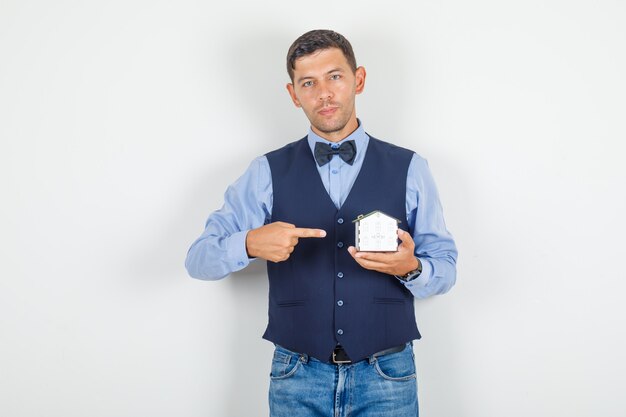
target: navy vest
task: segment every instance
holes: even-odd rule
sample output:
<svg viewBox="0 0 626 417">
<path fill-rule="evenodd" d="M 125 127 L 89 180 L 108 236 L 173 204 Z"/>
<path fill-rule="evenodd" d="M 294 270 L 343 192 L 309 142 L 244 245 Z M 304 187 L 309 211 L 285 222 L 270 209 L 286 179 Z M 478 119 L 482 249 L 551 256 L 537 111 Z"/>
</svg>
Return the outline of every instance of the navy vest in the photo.
<svg viewBox="0 0 626 417">
<path fill-rule="evenodd" d="M 376 352 L 420 338 L 415 319 L 412 294 L 393 276 L 364 269 L 354 261 L 347 251 L 347 247 L 355 244 L 355 227 L 352 221 L 360 215 L 379 209 L 403 222 L 398 226 L 406 231 L 406 178 L 413 152 L 371 137 L 360 172 L 342 207 L 338 210 L 325 189 L 318 172 L 306 137 L 266 155 L 271 169 L 273 193 L 272 222 L 281 221 L 294 224 L 298 227 L 325 229 L 327 237 L 301 239 L 288 260 L 280 263 L 268 262 L 269 290 L 269 322 L 264 338 L 291 350 L 309 355 L 327 363 L 335 346 L 340 343 L 353 361 L 361 360 Z"/>
</svg>

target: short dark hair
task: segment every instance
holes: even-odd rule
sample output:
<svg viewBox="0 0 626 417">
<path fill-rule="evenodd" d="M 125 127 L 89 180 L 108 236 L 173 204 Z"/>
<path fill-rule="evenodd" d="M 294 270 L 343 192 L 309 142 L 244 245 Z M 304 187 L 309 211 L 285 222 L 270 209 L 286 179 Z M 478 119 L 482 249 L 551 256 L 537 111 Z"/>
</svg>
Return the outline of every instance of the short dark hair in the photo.
<svg viewBox="0 0 626 417">
<path fill-rule="evenodd" d="M 340 49 L 350 65 L 353 72 L 357 71 L 356 60 L 351 44 L 343 35 L 331 30 L 312 30 L 302 35 L 297 39 L 293 43 L 289 49 L 287 55 L 287 70 L 292 81 L 294 76 L 295 62 L 298 58 L 309 55 L 317 51 L 332 48 L 336 48 Z"/>
</svg>

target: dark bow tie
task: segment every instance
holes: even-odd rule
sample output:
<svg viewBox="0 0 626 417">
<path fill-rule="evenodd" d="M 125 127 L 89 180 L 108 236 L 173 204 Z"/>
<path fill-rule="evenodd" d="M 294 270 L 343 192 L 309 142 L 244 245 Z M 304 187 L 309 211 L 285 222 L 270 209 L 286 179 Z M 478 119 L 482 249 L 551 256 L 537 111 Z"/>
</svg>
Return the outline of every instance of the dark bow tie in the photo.
<svg viewBox="0 0 626 417">
<path fill-rule="evenodd" d="M 316 142 L 314 150 L 314 154 L 316 161 L 319 166 L 323 166 L 332 159 L 334 155 L 339 155 L 344 161 L 350 165 L 353 165 L 356 154 L 356 145 L 354 140 L 350 140 L 343 143 L 342 145 L 335 149 L 330 145 L 320 142 Z"/>
</svg>

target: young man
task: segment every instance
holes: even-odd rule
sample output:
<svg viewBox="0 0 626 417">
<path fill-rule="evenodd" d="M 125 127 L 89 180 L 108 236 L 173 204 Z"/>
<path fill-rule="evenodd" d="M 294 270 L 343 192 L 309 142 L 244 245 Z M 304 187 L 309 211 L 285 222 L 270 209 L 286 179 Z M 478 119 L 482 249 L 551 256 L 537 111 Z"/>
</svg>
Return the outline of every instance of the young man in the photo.
<svg viewBox="0 0 626 417">
<path fill-rule="evenodd" d="M 366 134 L 356 114 L 355 96 L 364 90 L 366 70 L 357 66 L 351 45 L 341 34 L 327 30 L 315 30 L 304 34 L 293 43 L 288 52 L 287 68 L 291 81 L 286 87 L 294 104 L 303 109 L 312 126 L 306 137 L 256 159 L 240 179 L 227 190 L 224 207 L 210 215 L 204 233 L 191 245 L 185 265 L 191 277 L 213 280 L 221 278 L 248 265 L 250 259 L 261 258 L 268 261 L 269 290 L 269 322 L 264 337 L 276 345 L 272 365 L 270 387 L 270 416 L 370 416 L 401 417 L 418 415 L 417 389 L 412 341 L 421 338 L 415 322 L 413 300 L 447 292 L 455 284 L 457 251 L 453 240 L 445 225 L 437 191 L 426 161 L 413 152 L 376 139 Z M 400 220 L 398 235 L 400 243 L 396 252 L 359 252 L 354 248 L 355 234 L 352 219 L 375 210 L 380 210 Z"/>
</svg>

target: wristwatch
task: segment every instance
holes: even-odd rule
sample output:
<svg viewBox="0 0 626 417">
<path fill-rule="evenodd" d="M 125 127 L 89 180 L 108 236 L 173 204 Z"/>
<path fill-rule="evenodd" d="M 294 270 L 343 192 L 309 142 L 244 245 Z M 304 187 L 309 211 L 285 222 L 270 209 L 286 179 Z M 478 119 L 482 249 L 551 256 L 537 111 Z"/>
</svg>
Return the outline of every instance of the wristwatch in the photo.
<svg viewBox="0 0 626 417">
<path fill-rule="evenodd" d="M 420 275 L 422 271 L 422 264 L 420 260 L 416 258 L 418 262 L 418 267 L 414 270 L 410 271 L 406 274 L 401 276 L 396 275 L 396 277 L 400 280 L 404 282 L 408 282 L 413 280 L 420 276 Z"/>
</svg>

